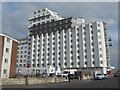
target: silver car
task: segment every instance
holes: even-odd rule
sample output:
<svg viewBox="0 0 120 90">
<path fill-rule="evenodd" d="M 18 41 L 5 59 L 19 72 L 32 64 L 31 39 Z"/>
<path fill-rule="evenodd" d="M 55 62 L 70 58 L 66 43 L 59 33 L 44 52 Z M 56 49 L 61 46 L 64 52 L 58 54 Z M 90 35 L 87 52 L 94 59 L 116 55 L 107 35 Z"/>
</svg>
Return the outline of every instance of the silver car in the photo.
<svg viewBox="0 0 120 90">
<path fill-rule="evenodd" d="M 104 74 L 104 79 L 109 79 L 109 75 L 108 74 Z"/>
</svg>

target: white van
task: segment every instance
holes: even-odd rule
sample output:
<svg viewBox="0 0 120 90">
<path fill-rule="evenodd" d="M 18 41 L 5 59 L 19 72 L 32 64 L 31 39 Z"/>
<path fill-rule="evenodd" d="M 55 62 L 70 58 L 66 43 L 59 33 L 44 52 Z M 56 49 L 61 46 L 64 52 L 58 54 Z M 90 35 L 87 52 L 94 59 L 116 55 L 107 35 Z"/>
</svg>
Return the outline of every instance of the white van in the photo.
<svg viewBox="0 0 120 90">
<path fill-rule="evenodd" d="M 71 73 L 69 74 L 74 74 L 76 70 L 77 72 L 77 69 L 67 69 L 65 70 L 64 70 L 62 74 L 60 74 L 61 77 L 65 77 L 68 76 L 69 71 Z"/>
</svg>

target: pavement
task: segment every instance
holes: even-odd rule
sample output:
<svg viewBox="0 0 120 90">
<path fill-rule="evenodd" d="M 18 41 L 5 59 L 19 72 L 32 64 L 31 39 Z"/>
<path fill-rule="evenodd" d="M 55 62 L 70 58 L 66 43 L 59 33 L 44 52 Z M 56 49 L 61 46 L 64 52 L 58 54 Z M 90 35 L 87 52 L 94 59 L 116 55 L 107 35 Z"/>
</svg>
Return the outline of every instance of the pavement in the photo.
<svg viewBox="0 0 120 90">
<path fill-rule="evenodd" d="M 118 88 L 118 79 L 120 79 L 120 78 L 116 77 L 111 77 L 113 78 L 102 80 L 71 80 L 70 82 L 66 81 L 67 82 L 52 83 L 48 83 L 33 85 L 8 85 L 2 86 L 3 90 L 8 90 L 6 89 L 10 90 L 8 89 L 13 88 L 17 90 L 21 88 L 29 89 L 32 88 L 107 88 L 105 89 L 110 88 Z"/>
</svg>

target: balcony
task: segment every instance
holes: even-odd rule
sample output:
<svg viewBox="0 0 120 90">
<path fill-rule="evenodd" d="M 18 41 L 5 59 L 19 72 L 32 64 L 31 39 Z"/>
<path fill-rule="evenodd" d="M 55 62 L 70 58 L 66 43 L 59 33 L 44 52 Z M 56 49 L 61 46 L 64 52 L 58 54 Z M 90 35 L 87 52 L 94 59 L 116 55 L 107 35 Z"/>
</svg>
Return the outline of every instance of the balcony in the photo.
<svg viewBox="0 0 120 90">
<path fill-rule="evenodd" d="M 109 46 L 112 46 L 112 43 L 109 43 Z"/>
</svg>

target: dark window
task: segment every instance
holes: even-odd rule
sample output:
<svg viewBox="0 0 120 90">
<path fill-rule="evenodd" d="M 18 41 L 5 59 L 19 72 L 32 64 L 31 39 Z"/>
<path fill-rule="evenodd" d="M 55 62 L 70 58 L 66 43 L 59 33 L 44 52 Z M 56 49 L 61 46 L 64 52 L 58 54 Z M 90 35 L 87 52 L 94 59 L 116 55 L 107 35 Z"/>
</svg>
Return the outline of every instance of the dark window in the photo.
<svg viewBox="0 0 120 90">
<path fill-rule="evenodd" d="M 80 59 L 80 56 L 76 57 L 79 59 Z"/>
<path fill-rule="evenodd" d="M 40 10 L 37 12 L 40 13 Z"/>
<path fill-rule="evenodd" d="M 36 12 L 33 13 L 36 14 Z"/>
<path fill-rule="evenodd" d="M 78 65 L 80 65 L 80 62 L 78 62 Z"/>
<path fill-rule="evenodd" d="M 99 28 L 98 31 L 99 32 L 100 32 Z"/>
<path fill-rule="evenodd" d="M 103 64 L 103 61 L 100 61 L 101 64 Z"/>
<path fill-rule="evenodd" d="M 10 38 L 7 38 L 7 42 L 10 42 Z"/>
<path fill-rule="evenodd" d="M 5 61 L 3 62 L 7 63 L 8 61 L 9 60 L 5 58 Z"/>
<path fill-rule="evenodd" d="M 71 65 L 73 65 L 73 62 L 71 62 Z"/>
<path fill-rule="evenodd" d="M 86 32 L 84 32 L 84 35 L 86 35 Z"/>
<path fill-rule="evenodd" d="M 85 65 L 87 65 L 87 61 L 85 61 Z"/>
<path fill-rule="evenodd" d="M 93 34 L 93 31 L 91 31 L 91 34 Z"/>
<path fill-rule="evenodd" d="M 85 55 L 85 59 L 87 59 L 87 55 Z"/>
<path fill-rule="evenodd" d="M 95 44 L 91 43 L 93 47 L 93 45 Z"/>
<path fill-rule="evenodd" d="M 102 54 L 100 54 L 100 57 L 102 57 Z"/>
<path fill-rule="evenodd" d="M 67 65 L 66 61 L 65 64 L 66 65 Z"/>
<path fill-rule="evenodd" d="M 90 26 L 91 30 L 93 27 L 91 24 Z"/>
</svg>

